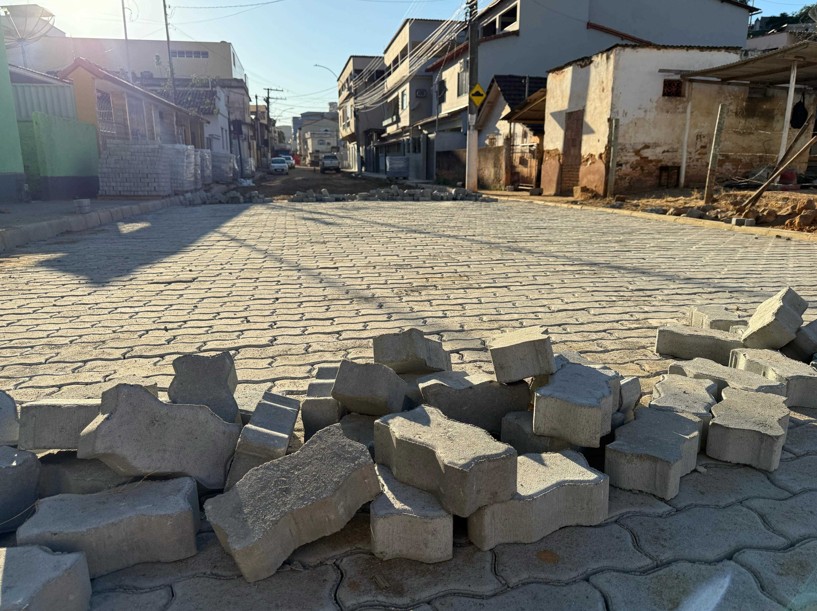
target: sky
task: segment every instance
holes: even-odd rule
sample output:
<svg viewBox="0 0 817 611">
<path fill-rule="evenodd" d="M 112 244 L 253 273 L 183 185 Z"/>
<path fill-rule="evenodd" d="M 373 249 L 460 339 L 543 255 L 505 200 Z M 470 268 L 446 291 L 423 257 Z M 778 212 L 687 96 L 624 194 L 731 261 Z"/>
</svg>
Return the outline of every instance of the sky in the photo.
<svg viewBox="0 0 817 611">
<path fill-rule="evenodd" d="M 450 18 L 464 1 L 462 0 L 168 0 L 171 39 L 176 40 L 231 41 L 248 75 L 251 95 L 263 96 L 265 86 L 284 90 L 271 95 L 284 99 L 273 101 L 272 114 L 278 118 L 280 124 L 290 124 L 291 117 L 306 111 L 328 109 L 328 103 L 336 100 L 336 80 L 331 71 L 338 73 L 350 55 L 380 55 L 404 18 Z M 29 0 L 22 2 L 0 0 L 2 4 L 38 3 L 56 15 L 55 25 L 70 35 L 81 37 L 123 37 L 121 0 Z M 125 0 L 128 32 L 131 38 L 164 39 L 162 0 Z M 806 3 L 765 0 L 754 0 L 754 5 L 763 10 L 759 15 L 774 15 L 783 12 L 795 12 Z M 491 0 L 479 0 L 480 9 Z M 314 66 L 320 63 L 329 69 Z"/>
</svg>

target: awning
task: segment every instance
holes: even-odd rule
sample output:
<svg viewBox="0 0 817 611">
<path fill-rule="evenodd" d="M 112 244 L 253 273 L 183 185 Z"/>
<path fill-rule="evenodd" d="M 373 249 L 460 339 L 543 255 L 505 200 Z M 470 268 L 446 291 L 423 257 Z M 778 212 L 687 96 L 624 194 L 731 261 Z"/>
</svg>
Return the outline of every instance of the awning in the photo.
<svg viewBox="0 0 817 611">
<path fill-rule="evenodd" d="M 543 128 L 545 119 L 546 100 L 547 92 L 546 87 L 530 95 L 518 109 L 509 112 L 501 118 L 506 121 L 521 123 L 532 128 L 536 127 Z"/>
<path fill-rule="evenodd" d="M 778 85 L 788 85 L 790 81 L 792 64 L 797 63 L 797 85 L 817 88 L 817 42 L 805 41 L 798 43 L 733 63 L 698 71 L 684 73 L 681 77 L 685 79 L 700 78 L 711 78 L 726 82 L 745 82 L 753 84 Z"/>
</svg>

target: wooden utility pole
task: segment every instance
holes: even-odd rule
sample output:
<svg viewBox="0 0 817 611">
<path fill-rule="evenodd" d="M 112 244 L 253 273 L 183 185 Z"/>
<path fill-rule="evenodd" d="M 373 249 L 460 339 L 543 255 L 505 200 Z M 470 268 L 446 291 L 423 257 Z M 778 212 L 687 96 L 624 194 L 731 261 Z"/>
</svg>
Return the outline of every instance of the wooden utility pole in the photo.
<svg viewBox="0 0 817 611">
<path fill-rule="evenodd" d="M 712 203 L 714 196 L 713 192 L 718 161 L 721 138 L 723 130 L 725 118 L 725 105 L 720 103 L 719 107 L 712 144 L 708 169 L 704 197 L 704 204 L 707 205 Z"/>
<path fill-rule="evenodd" d="M 479 73 L 478 68 L 479 36 L 479 27 L 477 22 L 478 6 L 477 0 L 467 0 L 466 12 L 468 24 L 469 54 L 469 74 L 468 87 L 469 91 L 468 120 L 466 160 L 466 177 L 465 188 L 476 191 L 478 187 L 478 135 L 476 124 L 478 106 L 470 94 L 478 84 Z"/>
<path fill-rule="evenodd" d="M 167 0 L 163 0 L 164 19 L 165 23 L 167 49 L 169 72 L 172 101 L 176 105 L 177 100 L 174 69 L 171 54 L 168 16 L 167 7 Z"/>
<path fill-rule="evenodd" d="M 606 197 L 614 197 L 614 191 L 616 172 L 618 145 L 619 118 L 611 118 L 609 129 L 609 144 L 608 148 L 609 152 L 608 171 L 606 185 Z"/>
<path fill-rule="evenodd" d="M 121 0 L 122 17 L 123 21 L 124 39 L 126 58 L 127 78 L 128 82 L 133 82 L 133 78 L 131 70 L 131 62 L 129 48 L 129 44 L 127 24 L 126 13 L 125 0 Z"/>
</svg>

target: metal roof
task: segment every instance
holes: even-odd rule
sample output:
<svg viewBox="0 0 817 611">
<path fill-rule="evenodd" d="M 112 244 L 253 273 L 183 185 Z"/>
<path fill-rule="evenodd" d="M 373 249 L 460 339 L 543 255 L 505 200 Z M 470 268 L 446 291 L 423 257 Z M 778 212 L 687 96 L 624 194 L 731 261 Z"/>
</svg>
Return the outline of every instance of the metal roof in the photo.
<svg viewBox="0 0 817 611">
<path fill-rule="evenodd" d="M 797 62 L 797 84 L 813 87 L 817 87 L 817 42 L 804 41 L 798 43 L 730 64 L 683 74 L 681 78 L 713 78 L 721 81 L 742 82 L 767 85 L 789 85 L 792 64 Z"/>
</svg>

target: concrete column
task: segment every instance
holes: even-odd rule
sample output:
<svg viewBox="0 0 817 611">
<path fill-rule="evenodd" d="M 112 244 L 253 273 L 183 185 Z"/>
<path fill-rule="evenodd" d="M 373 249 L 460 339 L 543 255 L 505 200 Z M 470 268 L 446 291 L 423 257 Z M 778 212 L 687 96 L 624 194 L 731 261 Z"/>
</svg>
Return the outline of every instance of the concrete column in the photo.
<svg viewBox="0 0 817 611">
<path fill-rule="evenodd" d="M 16 118 L 15 105 L 8 66 L 6 51 L 4 46 L 0 46 L 0 108 L 10 109 L 6 112 L 0 113 L 0 167 L 0 201 L 12 201 L 20 199 L 25 179 L 20 141 Z M 4 17 L 0 16 L 0 29 L 2 29 Z"/>
</svg>

